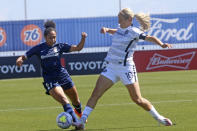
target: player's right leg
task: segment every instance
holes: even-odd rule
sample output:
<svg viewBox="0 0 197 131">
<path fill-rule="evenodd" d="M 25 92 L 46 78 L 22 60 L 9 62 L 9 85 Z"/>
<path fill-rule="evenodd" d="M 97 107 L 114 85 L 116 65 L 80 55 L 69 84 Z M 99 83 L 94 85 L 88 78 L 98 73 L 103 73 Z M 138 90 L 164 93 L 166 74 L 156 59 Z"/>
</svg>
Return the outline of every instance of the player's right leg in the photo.
<svg viewBox="0 0 197 131">
<path fill-rule="evenodd" d="M 88 117 L 93 110 L 97 103 L 97 102 L 102 95 L 113 85 L 113 82 L 109 79 L 106 77 L 102 75 L 100 75 L 98 79 L 95 87 L 91 95 L 91 97 L 90 97 L 84 110 L 82 116 L 80 120 L 80 123 L 76 123 L 76 126 L 82 129 L 84 129 L 84 126 Z"/>
<path fill-rule="evenodd" d="M 96 85 L 87 103 L 87 106 L 93 108 L 95 107 L 98 100 L 113 84 L 113 82 L 109 79 L 106 77 L 102 75 L 100 75 L 96 83 Z"/>
</svg>

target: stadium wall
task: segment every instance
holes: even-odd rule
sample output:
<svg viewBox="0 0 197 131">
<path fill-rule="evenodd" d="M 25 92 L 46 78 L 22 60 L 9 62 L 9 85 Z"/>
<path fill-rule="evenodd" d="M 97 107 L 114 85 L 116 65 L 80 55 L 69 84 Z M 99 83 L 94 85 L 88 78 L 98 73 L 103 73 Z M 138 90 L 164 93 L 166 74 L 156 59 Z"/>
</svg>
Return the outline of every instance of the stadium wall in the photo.
<svg viewBox="0 0 197 131">
<path fill-rule="evenodd" d="M 151 23 L 152 21 L 151 29 L 147 33 L 148 35 L 152 35 L 157 37 L 164 42 L 173 44 L 173 49 L 166 50 L 147 42 L 139 42 L 135 54 L 135 60 L 138 72 L 153 71 L 180 70 L 188 70 L 197 68 L 197 61 L 196 57 L 197 47 L 197 13 L 182 13 L 180 14 L 163 14 L 151 15 Z M 65 42 L 69 44 L 77 44 L 79 41 L 81 36 L 81 32 L 87 32 L 88 36 L 85 47 L 81 52 L 77 53 L 65 54 L 62 59 L 62 64 L 67 68 L 71 75 L 94 74 L 100 73 L 105 66 L 104 58 L 111 43 L 111 36 L 107 34 L 105 35 L 99 33 L 102 26 L 113 28 L 117 27 L 118 20 L 117 17 L 97 17 L 93 18 L 83 18 L 61 19 L 55 19 L 57 30 L 57 42 Z M 16 57 L 23 54 L 32 47 L 44 41 L 43 34 L 44 29 L 43 27 L 45 20 L 29 20 L 25 21 L 14 21 L 0 22 L 0 79 L 9 78 L 32 77 L 42 76 L 39 68 L 36 75 L 32 75 L 32 72 L 20 72 L 17 70 L 26 70 L 27 66 L 22 69 L 18 69 L 14 66 Z M 33 64 L 40 65 L 33 60 L 28 63 Z M 137 22 L 134 19 L 134 26 L 139 26 Z"/>
</svg>

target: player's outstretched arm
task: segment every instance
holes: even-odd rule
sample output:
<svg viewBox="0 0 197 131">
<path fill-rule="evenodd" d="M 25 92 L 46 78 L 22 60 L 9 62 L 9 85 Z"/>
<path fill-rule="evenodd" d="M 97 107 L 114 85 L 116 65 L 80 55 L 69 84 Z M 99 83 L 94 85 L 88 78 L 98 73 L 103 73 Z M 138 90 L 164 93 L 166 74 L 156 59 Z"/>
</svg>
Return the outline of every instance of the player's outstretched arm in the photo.
<svg viewBox="0 0 197 131">
<path fill-rule="evenodd" d="M 163 48 L 172 48 L 172 45 L 167 43 L 164 43 L 157 38 L 153 36 L 146 36 L 145 40 L 156 44 L 162 47 Z"/>
<path fill-rule="evenodd" d="M 20 67 L 20 65 L 21 67 L 24 61 L 25 59 L 26 61 L 26 57 L 23 55 L 19 57 L 18 57 L 16 61 L 16 65 Z"/>
<path fill-rule="evenodd" d="M 87 33 L 83 32 L 82 32 L 81 36 L 81 40 L 78 45 L 72 45 L 70 49 L 70 52 L 75 51 L 79 51 L 83 49 L 85 42 L 86 36 L 87 38 Z"/>
<path fill-rule="evenodd" d="M 117 30 L 118 29 L 113 29 L 105 27 L 102 27 L 100 31 L 100 33 L 104 33 L 103 34 L 107 33 L 114 34 Z"/>
</svg>

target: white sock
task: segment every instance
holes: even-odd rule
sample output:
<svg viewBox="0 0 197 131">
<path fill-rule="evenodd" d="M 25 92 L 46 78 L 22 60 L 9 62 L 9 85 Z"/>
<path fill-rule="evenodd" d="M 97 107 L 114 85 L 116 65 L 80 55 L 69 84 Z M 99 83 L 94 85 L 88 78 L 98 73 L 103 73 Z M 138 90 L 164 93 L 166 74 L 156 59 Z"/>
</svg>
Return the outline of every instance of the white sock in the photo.
<svg viewBox="0 0 197 131">
<path fill-rule="evenodd" d="M 88 117 L 93 110 L 94 109 L 88 106 L 86 106 L 83 112 L 81 119 L 83 122 L 84 123 L 85 123 Z"/>
<path fill-rule="evenodd" d="M 153 117 L 157 119 L 161 119 L 162 117 L 156 110 L 152 104 L 152 107 L 150 111 L 149 112 Z"/>
</svg>

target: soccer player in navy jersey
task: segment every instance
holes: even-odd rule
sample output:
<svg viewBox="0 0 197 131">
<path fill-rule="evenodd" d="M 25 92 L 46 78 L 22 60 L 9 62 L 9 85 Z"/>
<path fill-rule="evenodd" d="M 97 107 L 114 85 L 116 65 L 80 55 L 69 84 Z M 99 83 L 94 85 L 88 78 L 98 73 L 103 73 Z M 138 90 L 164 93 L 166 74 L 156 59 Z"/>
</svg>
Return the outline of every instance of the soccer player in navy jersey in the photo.
<svg viewBox="0 0 197 131">
<path fill-rule="evenodd" d="M 134 61 L 133 60 L 133 54 L 139 40 L 143 40 L 154 43 L 164 48 L 170 48 L 173 46 L 170 44 L 161 42 L 159 39 L 153 36 L 146 35 L 144 32 L 150 28 L 150 19 L 149 15 L 143 13 L 135 14 L 128 8 L 124 8 L 119 12 L 118 17 L 119 26 L 117 29 L 113 29 L 104 27 L 101 29 L 101 33 L 108 33 L 112 34 L 112 44 L 106 56 L 105 60 L 108 64 L 99 77 L 96 83 L 96 85 L 90 97 L 84 110 L 81 118 L 79 123 L 74 123 L 79 129 L 84 129 L 85 122 L 92 111 L 95 107 L 99 99 L 103 94 L 117 82 L 120 80 L 125 86 L 127 88 L 131 98 L 134 102 L 145 110 L 149 112 L 153 117 L 155 119 L 160 123 L 166 126 L 172 126 L 172 123 L 170 119 L 166 118 L 159 114 L 151 103 L 147 99 L 143 98 L 140 91 L 140 87 L 138 81 L 137 73 Z M 135 17 L 141 26 L 141 29 L 136 27 L 132 26 L 132 21 Z"/>
<path fill-rule="evenodd" d="M 45 26 L 44 35 L 46 42 L 37 45 L 33 47 L 29 50 L 23 55 L 17 58 L 16 62 L 17 66 L 21 66 L 23 64 L 24 60 L 29 59 L 31 56 L 36 55 L 39 59 L 41 64 L 42 70 L 42 75 L 44 80 L 43 84 L 46 90 L 46 94 L 50 95 L 57 101 L 63 105 L 64 111 L 70 113 L 73 118 L 74 123 L 78 120 L 75 114 L 76 113 L 80 118 L 82 114 L 81 109 L 81 105 L 78 94 L 77 90 L 71 78 L 66 69 L 61 66 L 60 58 L 61 58 L 62 53 L 72 52 L 75 51 L 79 51 L 83 49 L 87 35 L 84 31 L 81 35 L 81 41 L 77 44 L 79 45 L 69 45 L 65 43 L 56 43 L 56 24 L 52 21 L 46 21 L 44 25 Z M 72 104 L 74 107 L 74 112 L 67 97 L 68 96 L 72 102 Z"/>
</svg>

